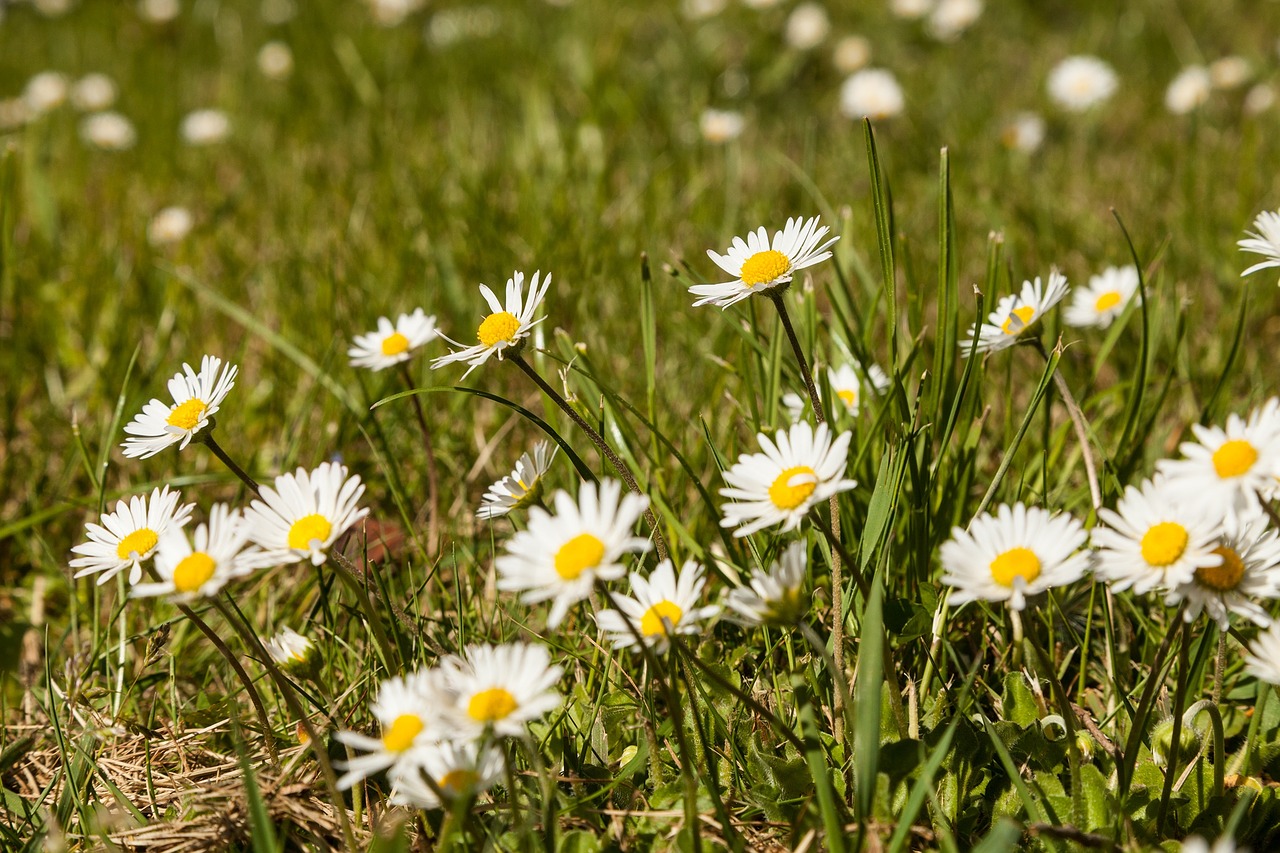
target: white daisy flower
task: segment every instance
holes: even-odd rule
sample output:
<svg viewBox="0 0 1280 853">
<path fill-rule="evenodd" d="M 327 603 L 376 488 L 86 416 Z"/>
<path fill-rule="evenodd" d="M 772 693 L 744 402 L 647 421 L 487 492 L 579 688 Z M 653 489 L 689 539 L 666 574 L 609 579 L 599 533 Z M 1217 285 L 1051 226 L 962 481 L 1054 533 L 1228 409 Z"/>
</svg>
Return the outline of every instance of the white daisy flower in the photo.
<svg viewBox="0 0 1280 853">
<path fill-rule="evenodd" d="M 548 619 L 548 627 L 556 629 L 572 605 L 589 596 L 597 580 L 616 580 L 626 573 L 621 561 L 625 553 L 646 552 L 650 546 L 648 540 L 633 536 L 632 529 L 649 504 L 648 497 L 629 493 L 623 496 L 621 482 L 605 479 L 599 485 L 583 483 L 577 502 L 564 490 L 553 495 L 554 516 L 540 507 L 530 508 L 527 529 L 516 533 L 507 544 L 507 552 L 495 561 L 499 589 L 524 592 L 522 601 L 529 604 L 551 599 L 553 603 Z"/>
<path fill-rule="evenodd" d="M 500 302 L 488 286 L 482 283 L 478 288 L 491 310 L 481 322 L 477 331 L 478 345 L 467 347 L 441 334 L 446 341 L 462 349 L 432 360 L 432 368 L 439 368 L 451 363 L 466 362 L 469 366 L 463 378 L 495 354 L 501 361 L 504 350 L 510 348 L 517 352 L 535 325 L 544 318 L 534 319 L 535 314 L 549 287 L 551 276 L 546 276 L 539 285 L 540 272 L 536 272 L 531 279 L 527 299 L 524 293 L 524 272 L 516 271 L 506 284 L 505 303 Z"/>
<path fill-rule="evenodd" d="M 850 35 L 839 38 L 832 55 L 832 62 L 838 72 L 848 75 L 865 67 L 870 62 L 872 48 L 870 40 L 864 36 L 858 35 Z"/>
<path fill-rule="evenodd" d="M 540 500 L 543 487 L 542 477 L 546 474 L 559 449 L 548 441 L 538 441 L 531 453 L 527 452 L 520 457 L 511 473 L 492 484 L 482 498 L 482 503 L 477 512 L 477 518 L 489 520 L 505 515 L 514 510 L 526 508 Z"/>
<path fill-rule="evenodd" d="M 863 369 L 855 362 L 828 369 L 828 378 L 830 386 L 850 416 L 856 416 L 860 410 L 864 380 L 859 374 Z M 783 396 L 782 402 L 794 422 L 799 420 L 804 414 L 810 402 L 807 397 L 794 392 L 789 392 Z M 865 370 L 866 383 L 877 395 L 885 393 L 891 385 L 891 381 L 881 368 L 874 364 Z M 825 404 L 825 389 L 819 386 L 819 394 Z"/>
<path fill-rule="evenodd" d="M 368 515 L 369 510 L 357 507 L 365 488 L 358 475 L 348 476 L 348 468 L 337 463 L 325 462 L 311 472 L 299 467 L 295 474 L 283 474 L 275 478 L 274 487 L 261 487 L 261 499 L 254 500 L 245 515 L 250 527 L 252 540 L 264 549 L 263 566 L 283 565 L 309 559 L 316 567 L 323 563 L 332 544 L 358 521 Z"/>
<path fill-rule="evenodd" d="M 1237 853 L 1238 848 L 1233 837 L 1229 835 L 1224 835 L 1212 843 L 1200 836 L 1195 836 L 1185 839 L 1180 846 L 1180 853 Z"/>
<path fill-rule="evenodd" d="M 906 20 L 914 20 L 922 18 L 930 12 L 934 7 L 936 0 L 890 0 L 889 7 L 892 14 L 897 17 Z"/>
<path fill-rule="evenodd" d="M 841 86 L 839 98 L 841 113 L 849 118 L 878 120 L 892 118 L 902 113 L 905 107 L 905 100 L 902 88 L 893 73 L 885 69 L 875 68 L 866 68 L 856 72 L 845 79 Z"/>
<path fill-rule="evenodd" d="M 128 150 L 136 144 L 137 138 L 136 130 L 130 120 L 118 112 L 98 112 L 88 116 L 81 121 L 79 130 L 81 138 L 89 145 L 105 151 L 117 151 Z"/>
<path fill-rule="evenodd" d="M 418 308 L 411 314 L 400 314 L 394 324 L 386 317 L 379 317 L 377 331 L 356 336 L 348 353 L 351 366 L 368 368 L 373 371 L 379 371 L 409 360 L 417 349 L 435 338 L 437 334 L 435 316 L 426 316 L 422 308 Z"/>
<path fill-rule="evenodd" d="M 926 28 L 930 36 L 940 41 L 947 42 L 954 41 L 974 24 L 981 16 L 984 8 L 982 0 L 940 0 L 928 20 Z"/>
<path fill-rule="evenodd" d="M 1064 309 L 1063 319 L 1067 325 L 1079 328 L 1091 327 L 1106 328 L 1124 311 L 1131 299 L 1138 295 L 1139 276 L 1136 267 L 1131 265 L 1123 267 L 1109 267 L 1100 274 L 1091 277 L 1088 284 L 1074 292 L 1071 304 Z"/>
<path fill-rule="evenodd" d="M 291 75 L 294 65 L 293 53 L 286 43 L 279 41 L 272 41 L 263 45 L 257 54 L 256 61 L 261 74 L 271 80 L 283 80 Z"/>
<path fill-rule="evenodd" d="M 446 658 L 441 665 L 454 699 L 445 713 L 459 735 L 478 737 L 490 726 L 495 735 L 517 737 L 524 733 L 527 725 L 560 706 L 563 697 L 554 689 L 563 674 L 563 668 L 551 663 L 550 654 L 545 646 L 522 643 L 468 646 L 463 656 Z"/>
<path fill-rule="evenodd" d="M 248 531 L 240 514 L 224 504 L 217 504 L 212 507 L 208 524 L 199 524 L 191 541 L 179 528 L 171 528 L 161 539 L 156 555 L 156 569 L 161 581 L 135 584 L 130 591 L 131 597 L 169 596 L 173 601 L 190 602 L 198 598 L 215 596 L 229 580 L 252 573 L 257 567 L 255 548 L 248 548 Z"/>
<path fill-rule="evenodd" d="M 224 111 L 213 109 L 201 109 L 187 114 L 182 121 L 180 132 L 185 142 L 192 146 L 204 146 L 216 144 L 226 139 L 231 130 L 230 120 Z"/>
<path fill-rule="evenodd" d="M 425 0 L 366 0 L 376 22 L 383 27 L 394 27 L 402 23 L 406 18 L 424 5 Z"/>
<path fill-rule="evenodd" d="M 1051 98 L 1067 110 L 1074 112 L 1083 112 L 1108 100 L 1115 92 L 1118 86 L 1116 74 L 1110 65 L 1095 56 L 1079 55 L 1066 58 L 1053 68 L 1048 77 L 1047 86 Z"/>
<path fill-rule="evenodd" d="M 1242 106 L 1244 114 L 1250 116 L 1256 116 L 1269 110 L 1273 107 L 1276 101 L 1276 93 L 1274 88 L 1266 83 L 1258 83 L 1250 88 L 1245 97 Z"/>
<path fill-rule="evenodd" d="M 1280 468 L 1280 399 L 1271 398 L 1244 419 L 1235 414 L 1229 415 L 1225 428 L 1192 424 L 1191 428 L 1198 442 L 1183 442 L 1179 447 L 1184 459 L 1158 461 L 1157 468 L 1166 478 L 1173 498 L 1203 506 L 1206 510 L 1227 516 L 1248 517 L 1260 512 L 1259 492 L 1268 497 L 1275 489 Z"/>
<path fill-rule="evenodd" d="M 105 110 L 112 106 L 117 96 L 117 87 L 109 76 L 99 73 L 91 73 L 81 78 L 70 88 L 70 101 L 76 109 L 87 112 L 95 112 Z"/>
<path fill-rule="evenodd" d="M 1249 81 L 1253 75 L 1253 70 L 1248 60 L 1242 56 L 1234 55 L 1221 58 L 1210 63 L 1208 71 L 1214 89 L 1227 90 L 1239 88 Z"/>
<path fill-rule="evenodd" d="M 62 105 L 67 99 L 70 85 L 65 75 L 55 71 L 45 71 L 34 75 L 28 82 L 23 92 L 23 99 L 32 115 L 42 115 Z"/>
<path fill-rule="evenodd" d="M 139 0 L 138 7 L 139 16 L 152 23 L 159 24 L 167 23 L 177 18 L 181 10 L 179 0 Z"/>
<path fill-rule="evenodd" d="M 743 537 L 769 526 L 781 524 L 780 533 L 796 529 L 810 508 L 836 494 L 856 487 L 856 481 L 844 479 L 851 433 L 845 430 L 832 441 L 827 423 L 819 424 L 816 430 L 807 422 L 803 421 L 792 425 L 788 431 L 778 430 L 773 442 L 762 432 L 757 437 L 763 453 L 743 454 L 732 468 L 723 474 L 728 487 L 720 489 L 720 495 L 733 501 L 722 506 L 725 517 L 720 521 L 721 527 L 738 527 L 733 536 Z"/>
<path fill-rule="evenodd" d="M 193 227 L 194 221 L 191 213 L 183 207 L 172 206 L 164 208 L 158 212 L 149 224 L 147 231 L 148 241 L 154 246 L 164 246 L 176 243 L 186 237 Z"/>
<path fill-rule="evenodd" d="M 1253 223 L 1254 231 L 1246 231 L 1246 238 L 1237 242 L 1241 251 L 1262 255 L 1265 259 L 1244 270 L 1241 277 L 1269 268 L 1280 267 L 1280 212 L 1263 211 L 1257 215 Z"/>
<path fill-rule="evenodd" d="M 792 48 L 799 51 L 809 50 L 821 44 L 829 35 L 831 27 L 830 18 L 825 8 L 817 2 L 803 2 L 794 8 L 786 21 L 785 36 L 787 44 Z"/>
<path fill-rule="evenodd" d="M 953 529 L 952 538 L 942 545 L 940 553 L 944 574 L 941 582 L 955 589 L 950 600 L 956 604 L 977 600 L 1006 602 L 1014 610 L 1025 609 L 1026 597 L 1079 580 L 1088 566 L 1089 554 L 1081 549 L 1088 537 L 1079 521 L 1067 514 L 1054 514 L 1037 506 L 1029 508 L 1019 503 L 1011 507 L 1001 504 L 995 516 L 986 513 L 973 519 L 968 530 L 958 527 Z"/>
<path fill-rule="evenodd" d="M 606 609 L 595 614 L 596 623 L 616 648 L 636 648 L 636 634 L 659 655 L 668 651 L 671 636 L 675 634 L 695 634 L 701 629 L 700 622 L 720 612 L 716 605 L 696 606 L 705 585 L 704 569 L 697 562 L 690 560 L 684 564 L 677 579 L 672 563 L 669 559 L 661 561 L 647 580 L 637 573 L 630 574 L 630 586 L 633 597 L 613 597 L 620 610 Z"/>
<path fill-rule="evenodd" d="M 1167 590 L 1191 581 L 1197 571 L 1222 565 L 1222 557 L 1214 552 L 1221 534 L 1221 516 L 1198 503 L 1177 500 L 1161 477 L 1143 483 L 1141 487 L 1127 486 L 1115 510 L 1100 508 L 1097 514 L 1101 523 L 1091 533 L 1094 546 L 1094 573 L 1116 591 L 1131 589 L 1139 595 L 1157 589 Z"/>
<path fill-rule="evenodd" d="M 1024 281 L 1021 293 L 1004 296 L 989 316 L 988 321 L 980 326 L 971 326 L 968 338 L 959 344 L 965 357 L 970 352 L 975 334 L 978 339 L 976 351 L 982 353 L 999 351 L 1014 345 L 1042 319 L 1044 314 L 1060 301 L 1069 291 L 1067 279 L 1056 270 L 1051 270 L 1047 287 L 1043 285 L 1040 276 L 1033 281 Z"/>
<path fill-rule="evenodd" d="M 126 569 L 130 570 L 129 583 L 136 584 L 142 577 L 142 564 L 154 555 L 161 539 L 169 529 L 182 528 L 190 519 L 194 504 L 177 505 L 181 495 L 165 486 L 153 490 L 149 498 L 140 495 L 132 497 L 128 503 L 123 500 L 118 501 L 115 511 L 100 515 L 101 524 L 86 523 L 87 541 L 72 548 L 72 552 L 81 555 L 70 562 L 70 567 L 78 569 L 73 577 L 78 578 L 100 572 L 97 583 L 101 585 Z"/>
<path fill-rule="evenodd" d="M 25 125 L 32 118 L 32 113 L 25 100 L 20 97 L 0 99 L 0 132 L 15 130 Z"/>
<path fill-rule="evenodd" d="M 1213 88 L 1210 72 L 1204 66 L 1194 65 L 1185 68 L 1178 73 L 1170 83 L 1165 93 L 1165 105 L 1169 112 L 1176 115 L 1185 115 L 1206 103 Z"/>
<path fill-rule="evenodd" d="M 1247 649 L 1244 658 L 1247 672 L 1262 681 L 1275 685 L 1280 686 L 1280 622 L 1272 625 L 1269 630 L 1259 634 Z"/>
<path fill-rule="evenodd" d="M 392 775 L 391 803 L 421 809 L 436 809 L 442 806 L 439 796 L 424 779 L 424 775 L 432 780 L 448 802 L 471 797 L 488 789 L 500 780 L 505 768 L 505 759 L 501 750 L 491 745 L 482 745 L 475 741 L 464 741 L 430 743 L 413 749 L 402 762 L 397 764 Z"/>
<path fill-rule="evenodd" d="M 1254 599 L 1280 599 L 1280 534 L 1268 527 L 1265 516 L 1258 515 L 1244 522 L 1228 521 L 1213 554 L 1221 558 L 1220 565 L 1197 568 L 1190 582 L 1179 585 L 1166 596 L 1166 604 L 1171 605 L 1184 601 L 1188 604 L 1184 614 L 1186 621 L 1193 621 L 1204 609 L 1224 633 L 1230 627 L 1230 613 L 1235 613 L 1264 628 L 1271 624 L 1271 617 Z"/>
<path fill-rule="evenodd" d="M 779 625 L 794 625 L 808 609 L 808 603 L 802 595 L 806 574 L 808 552 L 806 542 L 798 541 L 788 546 L 778 561 L 771 565 L 767 573 L 754 568 L 749 588 L 738 588 L 730 591 L 724 603 L 738 615 L 734 619 L 748 625 L 774 624 Z"/>
<path fill-rule="evenodd" d="M 703 20 L 714 17 L 724 11 L 728 4 L 728 0 L 682 0 L 680 7 L 682 15 L 687 19 L 694 21 Z"/>
<path fill-rule="evenodd" d="M 1014 116 L 1004 128 L 1001 134 L 1001 140 L 1005 147 L 1028 154 L 1036 151 L 1042 145 L 1046 135 L 1046 122 L 1041 116 L 1033 112 L 1020 112 Z"/>
<path fill-rule="evenodd" d="M 281 667 L 294 668 L 305 666 L 312 657 L 316 649 L 315 645 L 311 640 L 295 631 L 286 625 L 282 630 L 264 643 L 264 647 L 275 663 Z"/>
<path fill-rule="evenodd" d="M 198 374 L 185 362 L 182 370 L 169 381 L 168 388 L 174 403 L 168 404 L 153 398 L 123 430 L 130 436 L 122 445 L 124 455 L 129 458 L 148 458 L 175 444 L 179 444 L 179 450 L 185 449 L 195 435 L 206 427 L 233 386 L 239 368 L 211 355 L 204 355 Z"/>
<path fill-rule="evenodd" d="M 738 138 L 741 134 L 745 126 L 744 116 L 738 112 L 707 108 L 702 113 L 699 119 L 699 130 L 703 139 L 708 143 L 717 144 L 723 144 Z"/>
<path fill-rule="evenodd" d="M 763 225 L 749 234 L 746 241 L 736 236 L 726 254 L 721 255 L 710 249 L 707 254 L 722 270 L 735 278 L 729 282 L 691 286 L 688 291 L 699 298 L 694 303 L 695 307 L 710 303 L 722 308 L 727 307 L 765 290 L 790 283 L 795 273 L 829 259 L 832 253 L 827 249 L 840 238 L 834 237 L 821 243 L 829 228 L 820 225 L 818 216 L 804 220 L 789 217 L 783 230 L 775 232 L 772 244 Z"/>
<path fill-rule="evenodd" d="M 376 699 L 369 707 L 382 729 L 381 738 L 373 738 L 351 730 L 338 731 L 335 736 L 339 742 L 366 753 L 344 762 L 336 762 L 334 766 L 346 771 L 336 784 L 340 791 L 350 788 L 358 781 L 381 771 L 394 768 L 402 762 L 411 762 L 415 748 L 424 747 L 450 732 L 442 727 L 439 712 L 450 698 L 447 685 L 437 670 L 420 670 L 402 678 L 396 677 L 382 682 Z"/>
</svg>

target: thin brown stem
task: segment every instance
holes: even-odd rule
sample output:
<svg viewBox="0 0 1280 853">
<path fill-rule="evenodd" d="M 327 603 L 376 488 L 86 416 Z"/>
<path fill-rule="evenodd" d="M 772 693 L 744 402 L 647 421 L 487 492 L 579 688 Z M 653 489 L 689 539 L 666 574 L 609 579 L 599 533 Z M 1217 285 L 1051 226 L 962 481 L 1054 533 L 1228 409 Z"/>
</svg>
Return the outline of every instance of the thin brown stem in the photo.
<svg viewBox="0 0 1280 853">
<path fill-rule="evenodd" d="M 437 465 L 430 428 L 427 422 L 419 394 L 412 394 L 411 398 L 416 416 L 423 438 L 423 442 L 426 458 L 426 471 L 428 491 L 428 545 L 430 553 L 434 555 L 438 553 L 440 530 L 439 482 Z M 402 362 L 400 366 L 400 372 L 408 391 L 414 391 L 415 387 L 406 363 Z"/>
<path fill-rule="evenodd" d="M 213 426 L 209 428 L 196 437 L 197 441 L 206 445 L 213 454 L 239 479 L 251 490 L 256 497 L 261 497 L 259 484 L 248 475 L 240 466 L 236 464 L 217 442 L 213 435 Z"/>
<path fill-rule="evenodd" d="M 1102 507 L 1102 498 L 1097 470 L 1088 435 L 1088 428 L 1081 409 L 1071 392 L 1065 378 L 1056 369 L 1053 374 L 1053 379 L 1070 417 L 1080 445 L 1093 508 L 1096 510 Z M 1049 356 L 1041 341 L 1037 337 L 1034 341 L 1034 346 L 1048 364 Z"/>
</svg>

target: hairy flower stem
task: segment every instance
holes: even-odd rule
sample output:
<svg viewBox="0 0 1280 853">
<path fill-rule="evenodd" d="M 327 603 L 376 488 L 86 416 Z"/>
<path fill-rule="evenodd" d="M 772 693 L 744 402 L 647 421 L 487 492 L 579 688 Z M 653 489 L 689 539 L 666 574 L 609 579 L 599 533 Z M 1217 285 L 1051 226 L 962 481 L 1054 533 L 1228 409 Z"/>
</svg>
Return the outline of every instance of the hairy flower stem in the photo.
<svg viewBox="0 0 1280 853">
<path fill-rule="evenodd" d="M 524 372 L 547 396 L 553 400 L 587 436 L 624 481 L 630 490 L 637 494 L 643 494 L 636 480 L 623 460 L 608 445 L 598 431 L 588 422 L 518 354 L 506 357 Z M 665 540 L 659 527 L 657 518 L 651 507 L 647 507 L 644 515 L 653 535 L 654 543 L 660 561 L 666 559 L 668 554 Z"/>
<path fill-rule="evenodd" d="M 214 430 L 212 424 L 210 428 L 197 435 L 195 441 L 202 443 L 239 479 L 245 484 L 256 497 L 261 498 L 260 485 L 248 475 L 240 466 L 235 463 L 216 441 L 213 434 Z"/>
<path fill-rule="evenodd" d="M 1071 392 L 1066 381 L 1059 371 L 1054 370 L 1053 379 L 1070 417 L 1080 446 L 1090 493 L 1092 505 L 1095 511 L 1102 507 L 1102 498 L 1096 465 L 1088 435 L 1088 428 L 1081 409 Z M 1039 338 L 1034 338 L 1034 347 L 1048 364 L 1050 360 L 1049 355 Z"/>
<path fill-rule="evenodd" d="M 428 551 L 433 555 L 438 553 L 440 534 L 438 469 L 432 441 L 431 430 L 427 422 L 419 394 L 410 394 L 422 436 L 426 460 L 426 470 L 428 493 Z M 400 374 L 408 391 L 415 391 L 415 386 L 406 362 L 401 362 L 400 367 Z"/>
</svg>

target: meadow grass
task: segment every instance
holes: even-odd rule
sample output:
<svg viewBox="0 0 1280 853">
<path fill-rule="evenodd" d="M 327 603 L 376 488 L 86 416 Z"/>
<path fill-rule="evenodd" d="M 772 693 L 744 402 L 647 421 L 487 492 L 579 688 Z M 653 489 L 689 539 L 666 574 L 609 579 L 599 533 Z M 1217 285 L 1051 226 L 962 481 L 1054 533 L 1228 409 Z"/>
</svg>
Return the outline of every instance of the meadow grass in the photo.
<svg viewBox="0 0 1280 853">
<path fill-rule="evenodd" d="M 830 7 L 834 34 L 811 52 L 789 48 L 781 35 L 791 4 L 689 20 L 677 4 L 434 3 L 396 27 L 377 27 L 364 3 L 299 2 L 289 20 L 267 24 L 257 1 L 194 0 L 171 23 L 150 23 L 122 4 L 84 0 L 60 18 L 14 4 L 0 22 L 0 99 L 17 94 L 36 71 L 108 72 L 138 139 L 127 152 L 92 151 L 68 105 L 0 134 L 0 772 L 0 848 L 99 849 L 619 849 L 1144 849 L 1227 834 L 1258 851 L 1280 844 L 1280 701 L 1241 661 L 1254 626 L 1181 620 L 1179 607 L 1087 578 L 1036 596 L 1020 616 L 1000 602 L 947 605 L 939 548 L 984 511 L 1020 501 L 1099 524 L 1063 387 L 1077 401 L 1107 508 L 1192 438 L 1190 424 L 1221 424 L 1272 397 L 1277 294 L 1270 271 L 1242 280 L 1237 241 L 1258 211 L 1278 206 L 1276 112 L 1244 113 L 1244 90 L 1217 93 L 1187 117 L 1164 110 L 1164 86 L 1183 65 L 1239 53 L 1262 82 L 1274 77 L 1280 9 L 1254 3 L 994 2 L 956 42 L 938 43 L 880 3 Z M 526 518 L 475 519 L 481 496 L 540 437 L 561 441 L 544 494 L 619 475 L 575 423 L 509 360 L 430 369 L 446 342 L 433 340 L 402 374 L 349 368 L 346 348 L 381 317 L 423 307 L 453 339 L 470 345 L 483 310 L 476 284 L 500 287 L 515 269 L 553 275 L 524 359 L 608 444 L 647 494 L 672 560 L 705 565 L 711 604 L 801 539 L 809 552 L 803 615 L 789 627 L 743 628 L 722 615 L 661 653 L 614 650 L 591 616 L 625 592 L 615 581 L 548 630 L 545 609 L 499 589 L 495 560 Z M 250 504 L 250 490 L 200 442 L 141 461 L 122 457 L 123 427 L 181 366 L 208 352 L 239 365 L 240 377 L 216 418 L 218 444 L 257 481 L 338 459 L 364 480 L 368 515 L 322 567 L 303 562 L 253 573 L 184 613 L 157 599 L 129 599 L 126 581 L 72 580 L 70 549 L 114 502 L 168 483 L 200 507 Z M 378 732 L 369 708 L 382 682 L 484 642 L 544 644 L 564 671 L 560 706 L 500 745 L 508 769 L 486 794 L 433 811 L 389 806 L 384 776 L 335 797 L 324 764 L 349 760 L 334 731 Z M 814 214 L 840 236 L 831 261 L 799 274 L 783 298 L 835 432 L 851 431 L 846 475 L 860 485 L 815 508 L 798 531 L 737 537 L 721 526 L 723 471 L 791 420 L 783 395 L 807 396 L 799 365 L 769 298 L 694 309 L 688 287 L 724 278 L 704 254 L 757 227 Z M 1146 295 L 1107 330 L 1073 330 L 1049 313 L 1031 345 L 964 359 L 959 344 L 1004 294 L 1057 266 L 1077 288 L 1104 267 L 1135 263 Z M 855 31 L 871 39 L 872 65 L 893 69 L 907 94 L 904 115 L 867 124 L 840 116 L 833 41 Z M 1084 115 L 1065 114 L 1046 99 L 1044 79 L 1060 58 L 1083 51 L 1107 58 L 1121 75 L 1114 98 Z M 826 369 L 851 359 L 884 367 L 892 383 L 851 415 L 835 404 Z M 256 643 L 287 623 L 316 643 L 316 669 L 279 671 Z M 231 116 L 231 137 L 215 147 L 182 144 L 181 116 L 212 105 Z M 1023 109 L 1044 114 L 1048 138 L 1033 154 L 1008 148 L 1000 132 Z M 740 108 L 747 129 L 725 145 L 703 140 L 696 121 L 705 106 Z M 168 204 L 191 209 L 195 229 L 173 246 L 148 242 L 147 223 Z M 267 40 L 287 42 L 296 66 L 287 80 L 265 80 L 254 59 Z M 418 403 L 439 471 L 436 538 Z M 251 692 L 189 612 L 219 636 L 254 686 Z M 653 553 L 627 557 L 627 568 L 649 574 Z"/>
</svg>

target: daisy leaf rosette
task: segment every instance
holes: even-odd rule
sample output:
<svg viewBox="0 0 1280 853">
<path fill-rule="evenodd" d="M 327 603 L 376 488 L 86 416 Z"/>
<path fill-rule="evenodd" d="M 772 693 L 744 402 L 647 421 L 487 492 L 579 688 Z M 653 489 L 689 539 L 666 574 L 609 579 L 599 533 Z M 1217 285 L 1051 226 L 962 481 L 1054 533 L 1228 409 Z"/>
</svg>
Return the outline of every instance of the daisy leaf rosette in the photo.
<svg viewBox="0 0 1280 853">
<path fill-rule="evenodd" d="M 521 643 L 503 645 L 475 645 L 467 647 L 463 655 L 446 658 L 440 665 L 454 699 L 445 712 L 454 730 L 464 737 L 479 737 L 489 728 L 498 737 L 518 737 L 526 731 L 528 725 L 561 705 L 562 697 L 554 688 L 563 675 L 563 669 L 551 662 L 550 654 L 545 646 Z"/>
<path fill-rule="evenodd" d="M 162 538 L 171 530 L 181 528 L 190 520 L 194 504 L 179 505 L 180 493 L 166 486 L 154 488 L 149 497 L 137 495 L 126 501 L 118 500 L 115 511 L 100 515 L 100 524 L 86 523 L 87 541 L 73 547 L 71 552 L 80 555 L 69 562 L 75 570 L 75 579 L 98 573 L 97 584 L 102 585 L 121 572 L 129 570 L 129 584 L 137 584 L 142 579 L 142 564 L 154 557 Z"/>
<path fill-rule="evenodd" d="M 263 566 L 283 565 L 309 559 L 316 567 L 323 563 L 332 544 L 355 523 L 368 515 L 369 509 L 357 506 L 365 488 L 358 475 L 348 476 L 347 467 L 327 461 L 309 472 L 300 467 L 295 473 L 277 476 L 273 487 L 262 486 L 260 499 L 255 500 L 245 514 L 250 527 L 252 540 L 262 548 L 261 562 Z"/>
<path fill-rule="evenodd" d="M 535 319 L 535 315 L 549 287 L 551 279 L 549 274 L 539 282 L 540 271 L 533 274 L 526 297 L 524 285 L 524 272 L 516 271 L 507 282 L 504 302 L 500 302 L 488 286 L 482 283 L 478 289 L 491 311 L 480 322 L 476 335 L 479 343 L 471 346 L 460 343 L 440 333 L 440 337 L 459 349 L 433 360 L 431 366 L 436 369 L 455 363 L 466 363 L 468 367 L 464 378 L 494 355 L 501 361 L 506 351 L 517 352 L 536 324 L 545 318 Z"/>
<path fill-rule="evenodd" d="M 334 764 L 346 773 L 338 780 L 338 790 L 345 790 L 360 780 L 384 770 L 393 770 L 401 762 L 412 762 L 413 750 L 452 735 L 452 730 L 443 725 L 440 714 L 442 699 L 448 697 L 448 687 L 439 670 L 420 670 L 403 677 L 395 677 L 382 682 L 377 696 L 370 709 L 381 728 L 381 737 L 374 738 L 352 730 L 338 731 L 335 736 L 338 741 L 365 754 Z"/>
<path fill-rule="evenodd" d="M 670 648 L 670 636 L 677 634 L 696 634 L 702 630 L 702 622 L 720 612 L 717 605 L 698 606 L 705 584 L 704 568 L 694 560 L 686 561 L 677 576 L 670 559 L 661 561 L 648 578 L 633 572 L 630 576 L 631 596 L 610 596 L 618 609 L 606 609 L 594 614 L 597 625 L 616 648 L 632 648 L 638 652 L 637 637 L 660 655 Z"/>
<path fill-rule="evenodd" d="M 838 236 L 822 242 L 830 228 L 819 225 L 819 216 L 805 220 L 795 217 L 788 219 L 784 228 L 776 232 L 771 242 L 763 225 L 754 232 L 749 233 L 746 240 L 736 236 L 725 254 L 721 255 L 713 250 L 706 252 L 711 260 L 734 279 L 726 282 L 690 286 L 689 293 L 699 298 L 694 303 L 695 307 L 710 303 L 725 308 L 758 293 L 789 284 L 797 272 L 827 260 L 833 255 L 828 248 L 838 240 Z"/>
<path fill-rule="evenodd" d="M 197 525 L 191 540 L 181 528 L 170 528 L 161 539 L 156 555 L 155 566 L 160 581 L 135 584 L 130 591 L 131 597 L 169 596 L 172 600 L 185 603 L 215 595 L 231 580 L 252 573 L 257 567 L 256 548 L 248 547 L 248 531 L 240 513 L 225 504 L 217 504 L 211 509 L 209 523 Z"/>
<path fill-rule="evenodd" d="M 348 351 L 349 362 L 352 367 L 365 368 L 377 372 L 409 360 L 418 349 L 437 337 L 436 318 L 425 314 L 422 308 L 418 308 L 411 314 L 400 314 L 394 324 L 386 317 L 378 317 L 378 330 L 355 336 Z"/>
<path fill-rule="evenodd" d="M 181 371 L 168 381 L 168 389 L 174 403 L 169 404 L 153 398 L 124 429 L 129 436 L 121 446 L 126 458 L 148 458 L 175 444 L 182 450 L 189 444 L 193 437 L 207 426 L 234 384 L 238 368 L 212 355 L 204 355 L 198 372 L 185 362 Z"/>
</svg>

